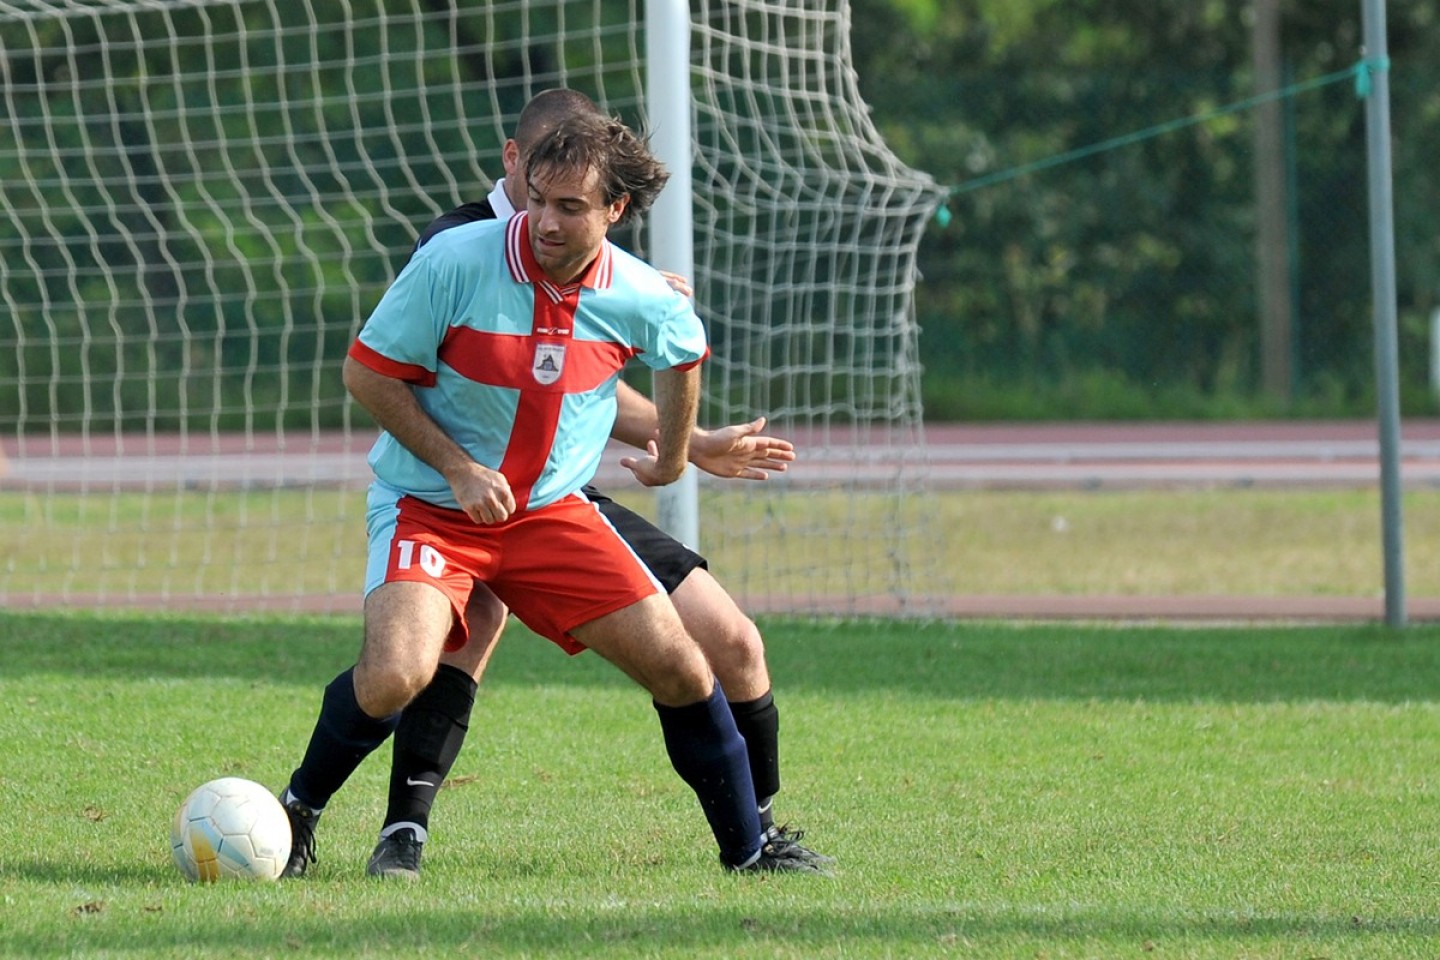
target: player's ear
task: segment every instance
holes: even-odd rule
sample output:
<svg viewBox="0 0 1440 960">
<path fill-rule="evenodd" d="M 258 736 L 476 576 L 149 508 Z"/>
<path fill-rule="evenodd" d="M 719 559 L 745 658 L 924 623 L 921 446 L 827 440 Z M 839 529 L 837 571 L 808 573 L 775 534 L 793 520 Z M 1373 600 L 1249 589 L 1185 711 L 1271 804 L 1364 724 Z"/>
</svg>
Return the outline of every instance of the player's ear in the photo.
<svg viewBox="0 0 1440 960">
<path fill-rule="evenodd" d="M 607 210 L 608 222 L 613 225 L 621 219 L 630 200 L 630 196 L 628 193 L 623 195 L 611 204 Z"/>
<path fill-rule="evenodd" d="M 502 149 L 502 164 L 506 178 L 512 178 L 518 175 L 520 160 L 520 151 L 518 145 L 514 139 L 507 139 Z"/>
</svg>

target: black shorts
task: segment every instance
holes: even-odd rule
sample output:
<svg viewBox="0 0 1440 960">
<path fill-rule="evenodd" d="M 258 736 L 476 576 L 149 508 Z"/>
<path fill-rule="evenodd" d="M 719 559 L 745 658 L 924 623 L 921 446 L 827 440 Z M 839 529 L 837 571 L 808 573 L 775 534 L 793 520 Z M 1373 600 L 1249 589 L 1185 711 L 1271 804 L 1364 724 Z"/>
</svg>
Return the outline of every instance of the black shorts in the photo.
<svg viewBox="0 0 1440 960">
<path fill-rule="evenodd" d="M 672 593 L 696 567 L 708 569 L 708 563 L 704 558 L 639 515 L 614 501 L 587 484 L 583 489 L 582 494 L 596 504 L 601 513 L 635 552 L 668 593 Z"/>
</svg>

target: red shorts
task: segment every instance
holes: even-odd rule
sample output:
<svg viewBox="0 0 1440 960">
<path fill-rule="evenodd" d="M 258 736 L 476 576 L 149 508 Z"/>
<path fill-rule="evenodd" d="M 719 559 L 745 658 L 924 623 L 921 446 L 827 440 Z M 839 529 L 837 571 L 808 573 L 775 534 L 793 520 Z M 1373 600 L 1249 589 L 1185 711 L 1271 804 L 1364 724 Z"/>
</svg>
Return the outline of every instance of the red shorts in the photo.
<svg viewBox="0 0 1440 960">
<path fill-rule="evenodd" d="M 431 583 L 449 597 L 456 621 L 445 648 L 455 651 L 469 639 L 464 613 L 475 582 L 484 582 L 526 626 L 573 654 L 586 649 L 570 635 L 570 630 L 664 590 L 594 505 L 576 494 L 544 507 L 523 511 L 500 524 L 478 525 L 461 511 L 441 508 L 406 495 L 388 506 L 371 505 L 371 570 L 377 573 L 383 560 L 383 582 L 405 581 Z M 372 572 L 367 591 L 378 584 Z"/>
</svg>

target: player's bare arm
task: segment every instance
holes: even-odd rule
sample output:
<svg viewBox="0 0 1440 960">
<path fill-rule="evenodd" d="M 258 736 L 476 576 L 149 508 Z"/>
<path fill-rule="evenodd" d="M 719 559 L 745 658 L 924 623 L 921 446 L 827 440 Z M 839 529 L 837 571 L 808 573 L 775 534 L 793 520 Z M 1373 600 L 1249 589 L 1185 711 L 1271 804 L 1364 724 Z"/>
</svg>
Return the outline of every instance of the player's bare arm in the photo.
<svg viewBox="0 0 1440 960">
<path fill-rule="evenodd" d="M 463 511 L 478 523 L 495 523 L 507 519 L 515 510 L 514 497 L 505 476 L 476 462 L 421 408 L 409 384 L 377 372 L 348 356 L 343 365 L 343 380 L 348 390 L 382 427 L 414 454 L 445 477 Z"/>
<path fill-rule="evenodd" d="M 674 369 L 655 371 L 654 378 L 658 424 L 656 437 L 647 443 L 648 457 L 638 459 L 628 466 L 640 482 L 647 486 L 661 486 L 673 482 L 683 474 L 687 462 L 690 437 L 694 430 L 700 390 L 700 370 L 698 365 L 685 370 Z"/>
<path fill-rule="evenodd" d="M 616 389 L 617 412 L 616 419 L 611 431 L 611 437 L 637 449 L 645 449 L 646 445 L 657 437 L 658 417 L 654 402 L 621 379 Z"/>
</svg>

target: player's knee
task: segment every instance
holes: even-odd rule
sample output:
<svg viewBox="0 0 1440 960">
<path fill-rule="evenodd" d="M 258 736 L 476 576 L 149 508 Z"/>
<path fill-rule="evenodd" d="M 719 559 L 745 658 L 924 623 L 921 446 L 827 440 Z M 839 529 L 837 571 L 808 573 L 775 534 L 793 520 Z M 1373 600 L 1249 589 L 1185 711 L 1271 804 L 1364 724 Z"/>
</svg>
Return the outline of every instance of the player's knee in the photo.
<svg viewBox="0 0 1440 960">
<path fill-rule="evenodd" d="M 678 671 L 655 674 L 647 685 L 652 698 L 662 705 L 676 707 L 685 706 L 705 700 L 713 693 L 714 676 L 707 668 L 702 671 Z"/>
<path fill-rule="evenodd" d="M 654 660 L 648 665 L 646 686 L 654 699 L 659 703 L 670 706 L 683 706 L 707 699 L 713 691 L 714 681 L 713 669 L 698 646 L 687 636 L 670 648 L 668 655 Z"/>
<path fill-rule="evenodd" d="M 740 613 L 733 617 L 715 624 L 712 629 L 695 636 L 715 670 L 722 678 L 744 676 L 765 670 L 765 650 L 762 636 L 754 622 Z"/>
<path fill-rule="evenodd" d="M 362 710 L 372 717 L 386 717 L 403 710 L 428 684 L 433 675 L 434 665 L 412 660 L 393 661 L 380 663 L 362 658 L 354 673 L 356 699 Z"/>
<path fill-rule="evenodd" d="M 430 681 L 436 668 L 444 642 L 454 623 L 448 599 L 429 585 L 402 582 L 384 584 L 367 596 L 365 611 L 365 640 L 355 672 L 356 695 L 362 709 L 373 717 L 387 716 L 404 708 Z"/>
<path fill-rule="evenodd" d="M 741 615 L 727 624 L 728 646 L 738 658 L 748 662 L 763 663 L 765 655 L 763 638 L 756 624 L 748 617 Z"/>
</svg>

